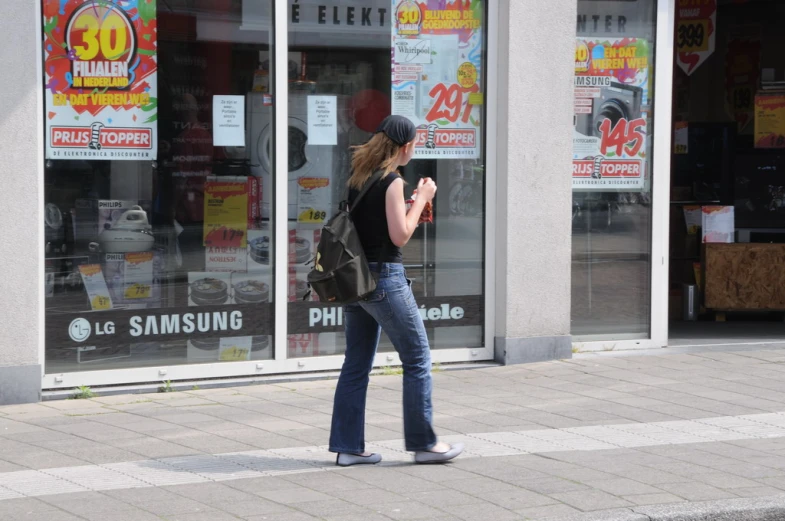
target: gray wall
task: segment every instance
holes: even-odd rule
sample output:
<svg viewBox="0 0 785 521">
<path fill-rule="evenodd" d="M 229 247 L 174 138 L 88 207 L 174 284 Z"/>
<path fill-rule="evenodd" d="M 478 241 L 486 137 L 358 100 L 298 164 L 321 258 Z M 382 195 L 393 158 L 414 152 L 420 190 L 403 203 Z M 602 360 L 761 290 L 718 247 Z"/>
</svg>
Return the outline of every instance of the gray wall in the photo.
<svg viewBox="0 0 785 521">
<path fill-rule="evenodd" d="M 570 325 L 571 187 L 573 116 L 573 85 L 577 0 L 501 0 L 500 5 L 500 32 L 498 157 L 497 213 L 496 354 L 499 361 L 510 363 L 571 357 Z"/>
<path fill-rule="evenodd" d="M 3 181 L 0 190 L 0 221 L 3 231 L 3 248 L 0 254 L 0 383 L 0 405 L 38 400 L 41 387 L 41 368 L 39 358 L 39 336 L 44 333 L 39 326 L 39 280 L 43 273 L 41 244 L 42 206 L 39 196 L 41 185 L 37 166 L 40 159 L 39 111 L 36 62 L 39 58 L 37 54 L 36 39 L 38 22 L 33 2 L 2 1 L 0 5 L 0 33 L 7 45 L 0 46 L 0 61 L 5 72 L 0 100 L 0 172 Z"/>
</svg>

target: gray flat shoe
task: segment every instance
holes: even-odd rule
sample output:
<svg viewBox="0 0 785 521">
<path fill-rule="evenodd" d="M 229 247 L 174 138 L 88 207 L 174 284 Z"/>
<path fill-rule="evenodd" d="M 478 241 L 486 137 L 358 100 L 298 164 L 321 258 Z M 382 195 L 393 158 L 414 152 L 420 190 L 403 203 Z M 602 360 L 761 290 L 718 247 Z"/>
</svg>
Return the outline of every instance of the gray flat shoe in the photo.
<svg viewBox="0 0 785 521">
<path fill-rule="evenodd" d="M 452 460 L 461 454 L 464 449 L 464 445 L 461 443 L 452 444 L 448 451 L 440 453 L 441 452 L 421 451 L 415 452 L 415 462 L 420 464 L 437 463 L 443 463 Z"/>
<path fill-rule="evenodd" d="M 346 467 L 361 464 L 375 464 L 381 462 L 382 458 L 380 454 L 373 453 L 367 456 L 345 453 L 339 453 L 336 459 L 336 465 Z"/>
</svg>

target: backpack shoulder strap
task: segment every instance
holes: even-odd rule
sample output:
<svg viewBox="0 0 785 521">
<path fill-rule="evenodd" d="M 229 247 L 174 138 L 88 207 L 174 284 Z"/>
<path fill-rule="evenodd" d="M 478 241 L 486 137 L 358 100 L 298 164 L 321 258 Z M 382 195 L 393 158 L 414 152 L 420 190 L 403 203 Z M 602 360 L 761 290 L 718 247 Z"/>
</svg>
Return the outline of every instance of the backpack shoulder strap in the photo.
<svg viewBox="0 0 785 521">
<path fill-rule="evenodd" d="M 349 211 L 350 213 L 354 210 L 362 199 L 378 181 L 382 178 L 384 174 L 384 170 L 377 170 L 372 176 L 366 183 L 363 188 L 354 200 Z"/>
</svg>

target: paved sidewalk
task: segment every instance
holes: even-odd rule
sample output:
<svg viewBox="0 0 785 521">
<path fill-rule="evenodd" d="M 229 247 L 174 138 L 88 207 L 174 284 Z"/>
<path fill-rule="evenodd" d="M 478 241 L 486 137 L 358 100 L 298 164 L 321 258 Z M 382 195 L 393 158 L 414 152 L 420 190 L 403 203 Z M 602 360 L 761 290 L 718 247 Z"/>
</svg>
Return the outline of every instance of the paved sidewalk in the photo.
<svg viewBox="0 0 785 521">
<path fill-rule="evenodd" d="M 685 512 L 726 512 L 726 519 L 781 519 L 785 498 L 785 346 L 756 346 L 731 350 L 675 349 L 624 355 L 581 355 L 572 360 L 510 367 L 435 372 L 436 428 L 444 439 L 466 441 L 469 452 L 449 466 L 415 466 L 401 444 L 401 376 L 373 376 L 367 414 L 369 448 L 383 453 L 386 462 L 376 467 L 337 469 L 326 451 L 334 380 L 48 402 L 32 405 L 0 407 L 0 520 L 92 521 L 359 520 L 480 520 L 567 519 L 587 513 L 614 520 L 687 519 Z"/>
</svg>

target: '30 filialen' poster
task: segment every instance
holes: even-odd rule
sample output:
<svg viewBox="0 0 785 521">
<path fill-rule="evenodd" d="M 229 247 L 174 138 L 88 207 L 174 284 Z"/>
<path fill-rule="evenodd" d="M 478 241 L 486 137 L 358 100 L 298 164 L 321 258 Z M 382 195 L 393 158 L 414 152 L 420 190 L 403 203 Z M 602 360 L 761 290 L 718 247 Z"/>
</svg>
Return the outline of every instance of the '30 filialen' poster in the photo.
<svg viewBox="0 0 785 521">
<path fill-rule="evenodd" d="M 157 151 L 157 72 L 156 0 L 43 0 L 46 125 L 46 159 L 117 160 L 155 160 Z"/>
</svg>

